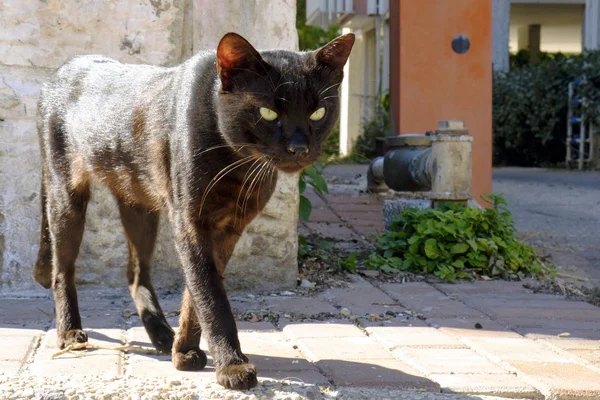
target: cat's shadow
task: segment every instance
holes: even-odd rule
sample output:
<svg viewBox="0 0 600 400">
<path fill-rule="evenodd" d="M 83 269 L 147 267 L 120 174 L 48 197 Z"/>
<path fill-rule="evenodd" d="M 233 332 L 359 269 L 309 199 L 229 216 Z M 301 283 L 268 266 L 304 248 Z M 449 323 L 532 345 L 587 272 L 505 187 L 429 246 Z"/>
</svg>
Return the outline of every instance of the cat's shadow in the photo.
<svg viewBox="0 0 600 400">
<path fill-rule="evenodd" d="M 439 384 L 427 378 L 377 364 L 376 360 L 355 361 L 337 360 L 322 360 L 314 364 L 303 359 L 273 356 L 245 352 L 251 363 L 256 366 L 259 379 L 284 380 L 290 384 L 315 385 L 329 385 L 367 387 L 381 387 L 401 389 L 413 389 L 439 392 L 441 389 Z M 164 368 L 163 374 L 192 377 L 196 374 L 203 374 L 205 379 L 212 379 L 212 375 L 207 378 L 206 374 L 214 374 L 214 368 L 212 358 L 204 348 L 208 358 L 206 367 L 200 371 L 176 371 L 172 365 L 170 355 L 154 355 L 142 354 L 132 351 L 128 354 L 138 355 L 137 362 L 159 363 L 155 368 Z M 149 342 L 141 341 L 132 341 L 128 344 L 146 347 L 153 347 Z M 385 360 L 390 363 L 395 360 Z M 405 369 L 411 369 L 407 365 Z"/>
</svg>

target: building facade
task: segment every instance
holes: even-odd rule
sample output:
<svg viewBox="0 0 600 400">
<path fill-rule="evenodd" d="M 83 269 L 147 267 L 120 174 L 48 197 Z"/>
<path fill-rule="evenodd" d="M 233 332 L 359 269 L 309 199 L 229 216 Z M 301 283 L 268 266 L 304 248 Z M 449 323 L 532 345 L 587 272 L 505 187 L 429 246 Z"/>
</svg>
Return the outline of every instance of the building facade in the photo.
<svg viewBox="0 0 600 400">
<path fill-rule="evenodd" d="M 347 78 L 342 88 L 343 109 L 340 124 L 340 155 L 348 155 L 352 150 L 353 144 L 361 133 L 363 124 L 373 118 L 380 97 L 390 90 L 390 47 L 397 38 L 390 38 L 390 5 L 395 2 L 401 3 L 408 0 L 307 0 L 307 23 L 326 27 L 333 23 L 339 25 L 344 33 L 351 32 L 356 35 L 357 40 L 346 69 Z M 600 0 L 491 0 L 492 40 L 492 63 L 494 70 L 509 70 L 509 53 L 527 50 L 533 55 L 539 52 L 560 52 L 568 54 L 580 53 L 586 49 L 597 49 L 600 44 Z M 400 131 L 392 123 L 391 134 L 409 133 Z M 437 7 L 444 7 L 451 2 L 437 2 Z M 423 27 L 423 35 L 427 35 L 427 28 Z M 467 12 L 465 22 L 470 24 Z M 425 0 L 433 3 L 437 0 Z"/>
</svg>

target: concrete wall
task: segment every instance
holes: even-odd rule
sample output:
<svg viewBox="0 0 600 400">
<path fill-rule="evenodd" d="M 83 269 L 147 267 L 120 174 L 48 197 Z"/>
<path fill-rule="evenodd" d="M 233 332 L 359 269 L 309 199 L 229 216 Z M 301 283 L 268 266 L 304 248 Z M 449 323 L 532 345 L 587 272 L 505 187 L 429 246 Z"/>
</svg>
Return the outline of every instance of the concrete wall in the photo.
<svg viewBox="0 0 600 400">
<path fill-rule="evenodd" d="M 0 287 L 26 287 L 34 285 L 31 274 L 39 243 L 39 151 L 35 124 L 36 102 L 41 86 L 57 67 L 74 55 L 100 53 L 123 62 L 174 65 L 180 63 L 198 50 L 213 48 L 224 33 L 234 31 L 244 35 L 258 47 L 297 49 L 297 35 L 295 29 L 295 0 L 215 1 L 205 0 L 44 0 L 1 0 L 0 5 L 0 120 L 0 163 Z M 254 222 L 236 250 L 237 260 L 244 258 L 244 265 L 233 259 L 228 271 L 235 282 L 256 288 L 266 281 L 274 286 L 295 284 L 296 269 L 297 177 L 287 176 L 282 179 L 264 217 Z M 114 201 L 103 188 L 96 188 L 89 208 L 85 234 L 78 262 L 78 281 L 124 287 L 127 251 Z M 169 223 L 162 223 L 159 243 L 155 253 L 155 278 L 161 288 L 180 284 L 179 263 L 171 241 Z M 244 275 L 255 277 L 243 282 L 235 278 Z M 264 279 L 261 274 L 273 277 Z"/>
</svg>

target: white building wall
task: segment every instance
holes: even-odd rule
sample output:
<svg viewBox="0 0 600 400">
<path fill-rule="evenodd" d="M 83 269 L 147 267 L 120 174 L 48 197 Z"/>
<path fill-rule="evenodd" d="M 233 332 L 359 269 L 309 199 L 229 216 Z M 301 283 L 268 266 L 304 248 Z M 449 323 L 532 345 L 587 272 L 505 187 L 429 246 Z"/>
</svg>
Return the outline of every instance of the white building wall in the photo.
<svg viewBox="0 0 600 400">
<path fill-rule="evenodd" d="M 510 12 L 510 33 L 509 46 L 511 53 L 527 47 L 527 38 L 522 36 L 527 34 L 529 25 L 541 24 L 541 43 L 540 50 L 546 52 L 578 53 L 582 51 L 582 28 L 585 6 L 581 4 L 512 4 Z"/>
</svg>

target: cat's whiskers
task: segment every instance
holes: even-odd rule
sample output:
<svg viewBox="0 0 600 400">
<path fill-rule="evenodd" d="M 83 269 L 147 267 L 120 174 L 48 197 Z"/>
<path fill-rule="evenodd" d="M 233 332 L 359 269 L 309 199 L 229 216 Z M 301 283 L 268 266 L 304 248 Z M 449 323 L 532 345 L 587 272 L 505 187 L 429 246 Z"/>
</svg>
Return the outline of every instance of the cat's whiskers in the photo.
<svg viewBox="0 0 600 400">
<path fill-rule="evenodd" d="M 319 96 L 323 94 L 329 90 L 335 87 L 335 86 L 339 86 L 341 83 L 342 82 L 331 85 L 323 90 L 319 91 L 318 95 L 316 96 Z"/>
<path fill-rule="evenodd" d="M 288 81 L 278 84 L 278 86 L 274 88 L 274 92 L 280 87 L 285 85 L 292 84 L 293 86 L 294 82 L 292 81 Z"/>
<path fill-rule="evenodd" d="M 262 114 L 259 119 L 253 124 L 255 126 L 263 119 Z"/>
<path fill-rule="evenodd" d="M 244 198 L 240 207 L 241 211 L 241 215 L 242 219 L 247 217 L 246 206 L 247 203 L 252 194 L 253 183 L 260 173 L 261 169 L 262 169 L 263 165 L 259 166 L 253 170 L 251 176 L 253 176 L 252 180 L 245 191 Z"/>
<path fill-rule="evenodd" d="M 256 208 L 257 213 L 260 211 L 259 206 L 260 192 L 264 178 L 268 172 L 270 167 L 268 163 L 265 163 L 259 174 L 260 177 L 257 183 Z"/>
<path fill-rule="evenodd" d="M 249 202 L 252 195 L 252 192 L 257 183 L 257 180 L 264 170 L 267 165 L 268 167 L 268 163 L 263 163 L 259 168 L 247 190 L 246 195 L 244 201 L 242 205 L 243 215 L 245 219 L 247 216 L 247 207 Z"/>
<path fill-rule="evenodd" d="M 256 206 L 257 206 L 257 213 L 259 210 L 259 202 L 262 185 L 263 183 L 266 179 L 268 173 L 270 172 L 271 174 L 271 182 L 272 184 L 272 179 L 274 167 L 271 162 L 272 158 L 265 163 L 269 166 L 261 179 L 261 180 L 258 188 Z"/>
<path fill-rule="evenodd" d="M 269 160 L 269 162 L 272 166 L 270 181 L 270 185 L 272 189 L 273 187 L 273 177 L 275 176 L 276 168 L 274 164 L 272 162 L 274 159 L 274 157 L 271 157 Z"/>
<path fill-rule="evenodd" d="M 223 148 L 230 148 L 239 147 L 238 149 L 234 150 L 234 153 L 237 153 L 246 147 L 253 147 L 260 148 L 257 145 L 248 143 L 243 143 L 245 144 L 227 144 L 214 146 L 207 149 L 204 149 L 195 156 L 199 156 L 207 152 L 218 149 Z"/>
<path fill-rule="evenodd" d="M 321 99 L 321 101 L 324 101 L 330 98 L 336 98 L 340 97 L 337 95 L 333 95 L 335 96 L 328 96 Z"/>
<path fill-rule="evenodd" d="M 249 179 L 252 174 L 249 172 L 253 171 L 253 167 L 259 162 L 265 158 L 266 158 L 266 156 L 262 156 L 256 160 L 249 168 L 246 172 L 245 176 L 239 191 L 238 197 L 236 201 L 236 205 L 234 219 L 234 226 L 235 226 L 237 222 L 237 218 L 239 203 L 239 201 L 242 195 L 243 191 L 244 188 Z"/>
<path fill-rule="evenodd" d="M 199 212 L 198 216 L 201 216 L 204 204 L 209 193 L 212 189 L 217 183 L 231 172 L 236 169 L 243 165 L 256 159 L 257 156 L 253 155 L 250 155 L 239 160 L 227 166 L 214 176 L 209 183 L 204 191 L 200 204 Z"/>
</svg>

